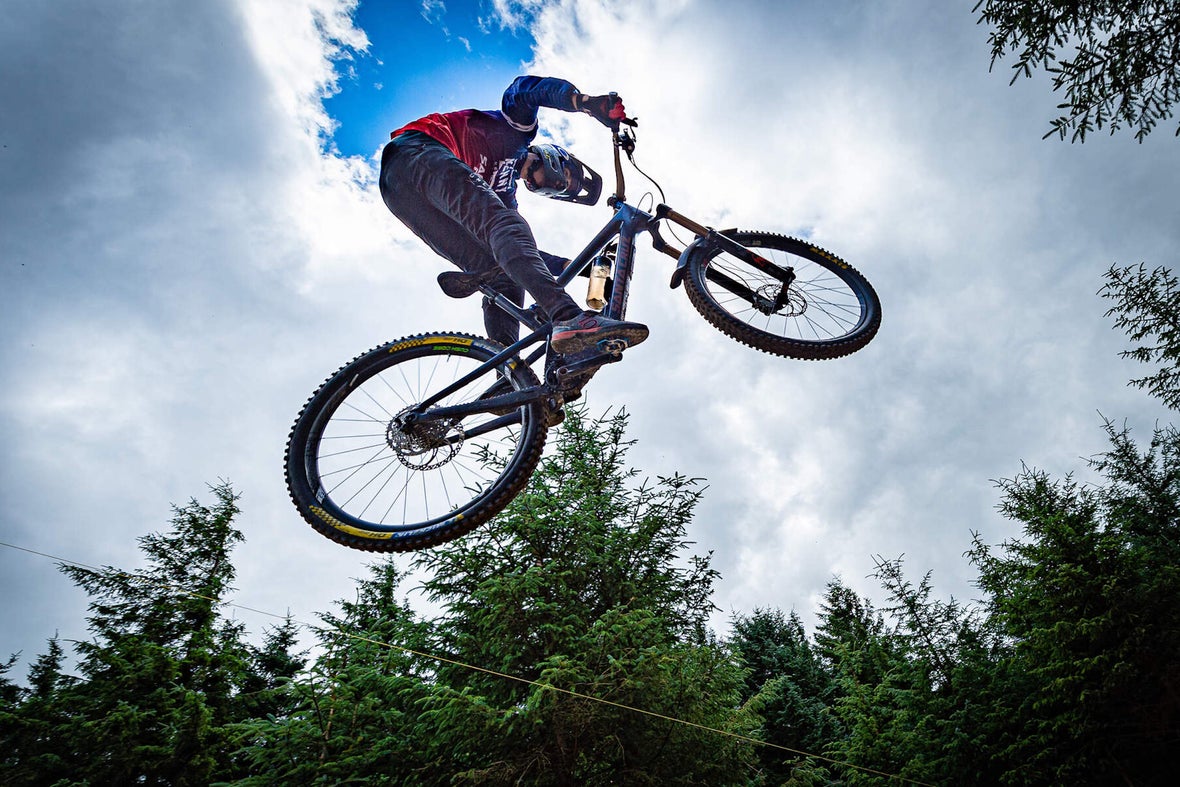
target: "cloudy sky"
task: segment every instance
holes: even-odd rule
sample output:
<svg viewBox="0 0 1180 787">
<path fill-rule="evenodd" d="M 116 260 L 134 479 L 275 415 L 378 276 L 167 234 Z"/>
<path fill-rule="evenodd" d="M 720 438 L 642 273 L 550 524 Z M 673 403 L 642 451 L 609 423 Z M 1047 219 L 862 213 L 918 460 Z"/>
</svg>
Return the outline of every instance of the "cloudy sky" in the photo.
<svg viewBox="0 0 1180 787">
<path fill-rule="evenodd" d="M 630 315 L 651 325 L 652 338 L 596 378 L 587 398 L 593 413 L 625 406 L 632 416 L 632 464 L 651 476 L 677 471 L 709 480 L 691 535 L 720 571 L 717 626 L 758 606 L 797 610 L 811 625 L 818 596 L 833 575 L 876 599 L 873 556 L 903 556 L 915 579 L 930 570 L 940 595 L 971 599 L 973 573 L 963 557 L 974 531 L 996 544 L 1018 531 L 997 515 L 994 479 L 1012 477 L 1025 464 L 1086 477 L 1084 458 L 1102 449 L 1101 416 L 1124 420 L 1142 435 L 1168 414 L 1125 382 L 1141 371 L 1117 356 L 1124 347 L 1096 293 L 1110 263 L 1175 264 L 1180 238 L 1180 145 L 1166 128 L 1139 145 L 1129 135 L 1095 136 L 1082 146 L 1042 139 L 1057 103 L 1044 77 L 1009 86 L 1006 64 L 990 74 L 986 32 L 971 16 L 972 1 L 912 0 L 523 0 L 364 0 L 153 0 L 14 0 L 0 17 L 0 436 L 0 541 L 86 564 L 139 568 L 136 536 L 166 527 L 171 504 L 209 498 L 205 485 L 228 478 L 243 495 L 236 602 L 307 621 L 347 595 L 371 556 L 334 545 L 303 524 L 286 498 L 281 461 L 288 428 L 309 394 L 343 362 L 378 343 L 425 330 L 481 328 L 477 305 L 444 299 L 433 280 L 444 265 L 394 221 L 376 195 L 374 161 L 391 128 L 433 110 L 498 107 L 500 93 L 517 73 L 563 76 L 588 93 L 618 91 L 641 122 L 639 163 L 661 183 L 671 205 L 704 223 L 807 235 L 863 270 L 881 294 L 885 324 L 872 345 L 848 359 L 814 363 L 778 359 L 737 345 L 710 328 L 668 283 L 669 260 L 641 247 Z M 0 546 L 0 656 L 43 653 L 48 637 L 85 638 L 85 599 L 47 558 Z M 544 249 L 571 254 L 608 218 L 606 207 L 568 206 L 524 195 L 522 205 Z M 609 167 L 609 138 L 592 119 L 550 111 L 541 125 L 602 172 Z M 237 609 L 255 633 L 274 620 Z"/>
</svg>

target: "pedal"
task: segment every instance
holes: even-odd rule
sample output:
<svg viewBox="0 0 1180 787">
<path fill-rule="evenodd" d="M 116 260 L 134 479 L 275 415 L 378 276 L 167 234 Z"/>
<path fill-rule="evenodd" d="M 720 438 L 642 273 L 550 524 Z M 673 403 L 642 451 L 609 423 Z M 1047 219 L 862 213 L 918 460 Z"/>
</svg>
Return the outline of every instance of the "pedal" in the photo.
<svg viewBox="0 0 1180 787">
<path fill-rule="evenodd" d="M 628 348 L 629 344 L 625 339 L 607 339 L 599 342 L 598 349 L 607 354 L 617 359 L 621 356 L 624 351 Z"/>
</svg>

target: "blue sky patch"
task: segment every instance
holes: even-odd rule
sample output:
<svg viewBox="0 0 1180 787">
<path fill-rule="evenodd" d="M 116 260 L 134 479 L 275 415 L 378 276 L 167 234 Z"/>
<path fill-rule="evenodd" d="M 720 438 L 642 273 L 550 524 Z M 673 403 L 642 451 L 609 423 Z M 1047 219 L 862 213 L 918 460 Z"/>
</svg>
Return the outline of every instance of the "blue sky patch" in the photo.
<svg viewBox="0 0 1180 787">
<path fill-rule="evenodd" d="M 325 109 L 338 124 L 332 141 L 342 155 L 370 156 L 384 145 L 391 130 L 426 113 L 464 108 L 495 109 L 504 88 L 522 71 L 522 65 L 532 58 L 533 39 L 526 30 L 504 30 L 489 3 L 482 0 L 426 0 L 420 3 L 392 2 L 388 0 L 362 0 L 355 14 L 355 24 L 365 31 L 371 42 L 368 52 L 354 53 L 352 61 L 341 66 L 340 92 L 325 101 Z"/>
</svg>

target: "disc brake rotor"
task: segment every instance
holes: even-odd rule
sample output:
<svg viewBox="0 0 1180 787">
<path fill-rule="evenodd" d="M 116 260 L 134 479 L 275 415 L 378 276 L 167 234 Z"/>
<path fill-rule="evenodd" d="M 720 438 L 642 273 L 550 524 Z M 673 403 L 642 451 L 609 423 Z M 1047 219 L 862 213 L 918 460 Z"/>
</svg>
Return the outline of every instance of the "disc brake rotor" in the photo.
<svg viewBox="0 0 1180 787">
<path fill-rule="evenodd" d="M 774 312 L 781 316 L 788 317 L 796 317 L 806 313 L 808 306 L 807 301 L 799 290 L 790 286 L 787 291 L 787 300 L 783 307 Z M 759 309 L 769 314 L 781 290 L 781 284 L 766 284 L 759 288 L 756 294 L 759 298 L 760 303 L 766 304 L 767 308 Z"/>
</svg>

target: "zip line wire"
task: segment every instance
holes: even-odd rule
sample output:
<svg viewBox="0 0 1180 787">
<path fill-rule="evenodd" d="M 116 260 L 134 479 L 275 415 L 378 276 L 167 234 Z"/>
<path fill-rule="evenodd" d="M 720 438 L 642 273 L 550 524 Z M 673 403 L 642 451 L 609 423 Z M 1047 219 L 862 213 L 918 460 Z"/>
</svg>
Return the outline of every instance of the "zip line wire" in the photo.
<svg viewBox="0 0 1180 787">
<path fill-rule="evenodd" d="M 577 691 L 467 663 L 444 656 L 422 652 L 400 645 L 385 642 L 338 628 L 321 626 L 303 621 L 288 615 L 283 615 L 233 602 L 224 601 L 161 582 L 150 582 L 160 589 L 280 620 L 289 621 L 309 631 L 335 633 L 351 639 L 490 676 L 527 685 L 672 723 L 716 734 L 739 741 L 802 756 L 921 787 L 936 787 L 935 785 L 848 762 L 758 739 L 742 734 L 705 725 L 583 693 Z M 120 576 L 144 581 L 147 577 L 111 567 L 101 568 L 0 540 L 0 546 L 96 572 L 111 571 Z"/>
</svg>

